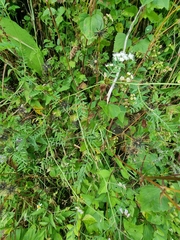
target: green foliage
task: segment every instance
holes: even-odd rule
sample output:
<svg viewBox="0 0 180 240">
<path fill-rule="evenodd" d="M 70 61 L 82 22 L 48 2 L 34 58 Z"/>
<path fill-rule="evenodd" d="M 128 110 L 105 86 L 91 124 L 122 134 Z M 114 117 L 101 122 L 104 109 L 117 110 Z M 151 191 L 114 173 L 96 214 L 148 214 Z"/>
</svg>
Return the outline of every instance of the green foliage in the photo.
<svg viewBox="0 0 180 240">
<path fill-rule="evenodd" d="M 41 75 L 42 73 L 43 59 L 42 54 L 40 50 L 35 42 L 28 32 L 20 27 L 20 26 L 13 21 L 7 18 L 3 17 L 0 21 L 1 28 L 2 30 L 0 33 L 2 43 L 4 47 L 5 48 L 1 50 L 9 49 L 7 50 L 13 50 L 18 53 L 19 57 L 23 57 L 21 58 L 24 59 L 24 62 L 27 62 L 27 65 Z M 9 47 L 7 43 L 11 45 Z"/>
<path fill-rule="evenodd" d="M 179 133 L 180 115 L 179 98 L 180 94 L 179 53 L 179 37 L 178 18 L 179 8 L 176 1 L 141 0 L 142 9 L 137 1 L 122 1 L 118 0 L 104 1 L 49 1 L 23 1 L 4 1 L 0 2 L 0 67 L 1 77 L 0 92 L 0 238 L 17 240 L 82 239 L 114 240 L 119 239 L 145 240 L 180 239 L 180 183 L 179 170 L 180 148 Z M 112 83 L 113 89 L 107 104 L 107 95 Z"/>
</svg>

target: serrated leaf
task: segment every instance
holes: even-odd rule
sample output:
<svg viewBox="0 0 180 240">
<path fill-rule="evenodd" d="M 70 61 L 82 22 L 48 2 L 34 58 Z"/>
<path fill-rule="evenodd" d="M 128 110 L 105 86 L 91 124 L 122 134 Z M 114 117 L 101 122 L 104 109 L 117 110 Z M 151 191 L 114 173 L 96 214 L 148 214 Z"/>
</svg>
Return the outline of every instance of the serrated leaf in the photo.
<svg viewBox="0 0 180 240">
<path fill-rule="evenodd" d="M 168 200 L 165 196 L 162 196 L 161 198 L 161 191 L 160 189 L 156 187 L 151 185 L 148 185 L 140 188 L 140 192 L 137 198 L 138 201 L 141 206 L 142 213 L 143 212 L 151 212 L 149 211 L 157 212 L 166 211 L 169 209 Z"/>
</svg>

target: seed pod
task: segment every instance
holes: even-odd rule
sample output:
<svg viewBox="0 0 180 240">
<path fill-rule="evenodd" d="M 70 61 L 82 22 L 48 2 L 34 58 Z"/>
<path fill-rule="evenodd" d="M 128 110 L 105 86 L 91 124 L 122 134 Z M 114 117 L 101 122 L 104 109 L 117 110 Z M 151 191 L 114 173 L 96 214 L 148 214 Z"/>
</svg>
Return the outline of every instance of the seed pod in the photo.
<svg viewBox="0 0 180 240">
<path fill-rule="evenodd" d="M 77 52 L 78 48 L 78 46 L 74 46 L 71 50 L 70 55 L 70 60 L 74 58 Z"/>
</svg>

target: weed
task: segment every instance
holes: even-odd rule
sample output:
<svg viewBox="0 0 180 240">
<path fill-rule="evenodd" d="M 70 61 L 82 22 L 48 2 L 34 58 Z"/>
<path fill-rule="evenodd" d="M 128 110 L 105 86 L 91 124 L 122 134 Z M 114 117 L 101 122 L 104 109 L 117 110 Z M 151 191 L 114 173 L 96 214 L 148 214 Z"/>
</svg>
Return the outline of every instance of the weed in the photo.
<svg viewBox="0 0 180 240">
<path fill-rule="evenodd" d="M 4 1 L 0 2 L 0 71 L 1 75 L 0 98 L 0 218 L 1 238 L 21 240 L 30 239 L 107 239 L 111 240 L 122 239 L 179 239 L 180 196 L 179 157 L 179 111 L 180 78 L 179 71 L 179 38 L 178 1 L 151 1 L 141 0 L 141 5 L 135 1 L 82 1 L 24 1 L 23 6 L 21 1 Z"/>
</svg>

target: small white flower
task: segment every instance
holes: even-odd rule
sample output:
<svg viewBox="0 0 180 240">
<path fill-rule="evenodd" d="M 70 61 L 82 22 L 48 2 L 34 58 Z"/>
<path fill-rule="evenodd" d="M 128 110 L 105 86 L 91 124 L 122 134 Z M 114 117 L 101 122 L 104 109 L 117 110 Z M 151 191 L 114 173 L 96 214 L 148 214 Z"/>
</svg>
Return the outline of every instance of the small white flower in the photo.
<svg viewBox="0 0 180 240">
<path fill-rule="evenodd" d="M 128 210 L 126 208 L 124 211 L 125 216 L 126 215 L 128 214 Z"/>
<path fill-rule="evenodd" d="M 121 213 L 122 214 L 128 218 L 130 217 L 130 214 L 127 209 L 123 210 L 121 207 L 119 210 Z"/>
<path fill-rule="evenodd" d="M 104 65 L 107 67 L 111 67 L 115 65 L 111 63 Z"/>
<path fill-rule="evenodd" d="M 132 74 L 129 72 L 127 72 L 127 75 L 130 76 Z"/>
<path fill-rule="evenodd" d="M 113 56 L 113 60 L 116 61 L 125 62 L 123 61 L 127 60 L 127 58 L 126 53 L 122 52 L 118 53 L 114 53 Z"/>
<path fill-rule="evenodd" d="M 125 79 L 124 75 L 123 77 L 122 75 L 120 78 L 121 81 L 124 81 Z"/>
<path fill-rule="evenodd" d="M 125 209 L 124 212 L 124 214 L 127 218 L 131 216 L 130 215 L 127 209 Z"/>
<path fill-rule="evenodd" d="M 128 57 L 130 60 L 134 60 L 134 56 L 131 52 L 130 54 L 129 52 Z"/>
<path fill-rule="evenodd" d="M 119 181 L 118 186 L 123 188 L 126 189 L 126 186 L 120 182 Z"/>
<path fill-rule="evenodd" d="M 123 214 L 124 213 L 122 208 L 120 208 L 119 211 Z"/>
<path fill-rule="evenodd" d="M 41 209 L 42 204 L 40 203 L 38 203 L 37 206 L 37 210 Z"/>
<path fill-rule="evenodd" d="M 75 207 L 75 208 L 77 211 L 78 212 L 81 214 L 85 213 L 78 207 Z"/>
<path fill-rule="evenodd" d="M 107 17 L 113 22 L 114 21 L 111 15 L 110 14 L 106 14 Z"/>
<path fill-rule="evenodd" d="M 119 60 L 120 62 L 124 62 L 125 59 L 122 57 L 120 57 Z"/>
<path fill-rule="evenodd" d="M 134 60 L 134 55 L 132 53 L 126 54 L 126 53 L 122 51 L 118 53 L 114 53 L 113 55 L 113 59 L 114 61 L 118 61 L 123 62 L 129 60 Z"/>
<path fill-rule="evenodd" d="M 127 77 L 126 80 L 126 82 L 131 82 L 131 78 Z"/>
</svg>

